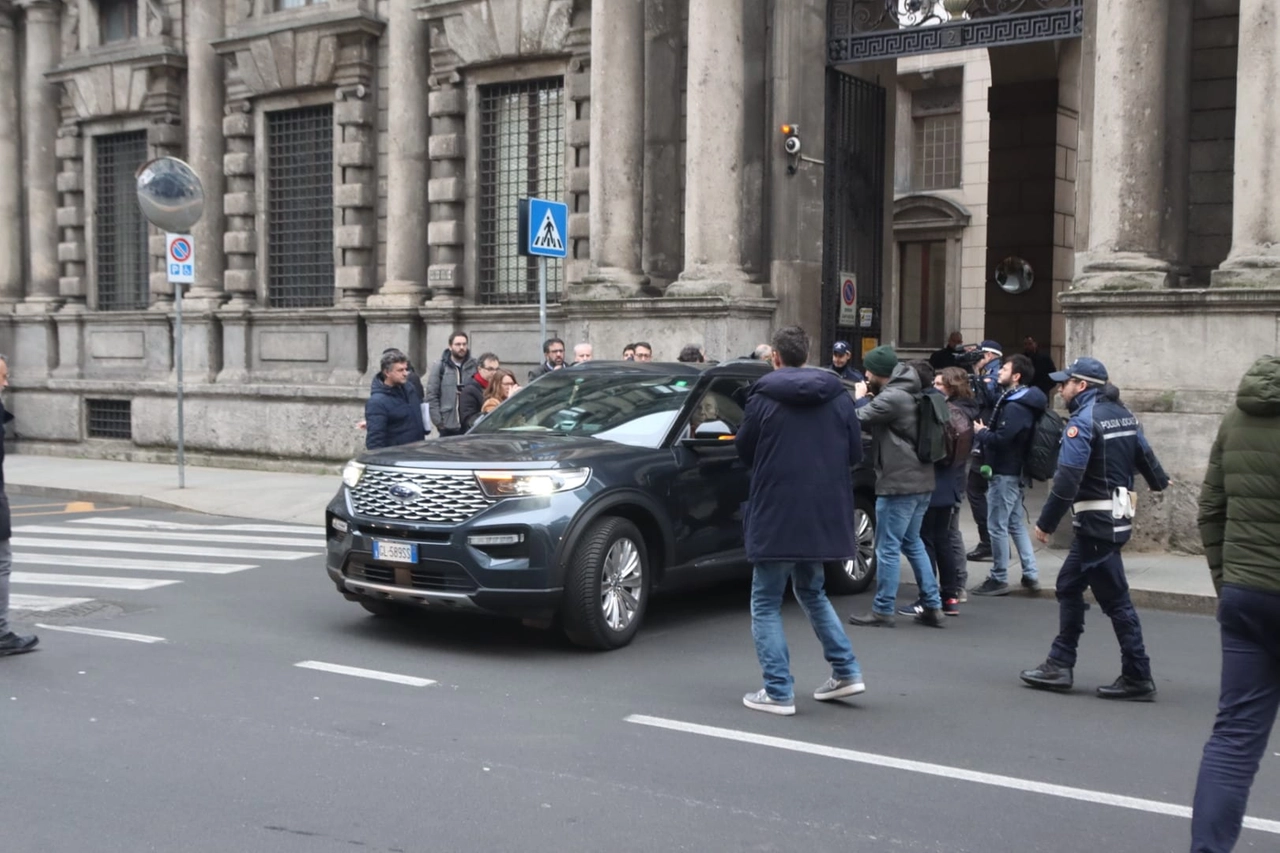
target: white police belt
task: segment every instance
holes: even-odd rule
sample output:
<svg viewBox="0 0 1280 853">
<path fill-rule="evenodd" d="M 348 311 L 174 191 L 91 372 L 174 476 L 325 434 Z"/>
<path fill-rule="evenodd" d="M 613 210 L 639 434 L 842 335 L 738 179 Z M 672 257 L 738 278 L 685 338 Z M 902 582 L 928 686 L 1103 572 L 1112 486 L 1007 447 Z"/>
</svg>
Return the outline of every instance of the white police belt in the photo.
<svg viewBox="0 0 1280 853">
<path fill-rule="evenodd" d="M 1136 514 L 1136 494 L 1123 487 L 1117 487 L 1112 494 L 1112 498 L 1108 500 L 1092 500 L 1075 502 L 1072 506 L 1073 513 L 1088 512 L 1092 511 L 1109 513 L 1115 520 L 1132 519 Z"/>
</svg>

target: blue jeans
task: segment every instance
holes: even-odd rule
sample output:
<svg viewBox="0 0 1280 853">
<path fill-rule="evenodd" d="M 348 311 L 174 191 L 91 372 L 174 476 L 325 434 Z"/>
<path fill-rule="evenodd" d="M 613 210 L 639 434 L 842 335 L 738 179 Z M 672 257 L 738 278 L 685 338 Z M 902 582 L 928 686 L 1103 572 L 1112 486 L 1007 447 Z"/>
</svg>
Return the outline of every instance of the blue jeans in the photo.
<svg viewBox="0 0 1280 853">
<path fill-rule="evenodd" d="M 1087 608 L 1083 598 L 1084 590 L 1091 589 L 1104 614 L 1110 619 L 1121 651 L 1123 675 L 1139 680 L 1151 680 L 1150 662 L 1146 653 L 1140 621 L 1131 601 L 1119 546 L 1112 543 L 1077 534 L 1058 574 L 1056 592 L 1060 614 L 1060 631 L 1053 643 L 1049 657 L 1064 667 L 1075 667 L 1079 637 L 1083 633 Z"/>
<path fill-rule="evenodd" d="M 875 542 L 877 585 L 873 606 L 873 611 L 886 616 L 894 615 L 900 579 L 900 556 L 905 555 L 910 562 L 926 608 L 941 609 L 941 602 L 938 584 L 926 549 L 920 535 L 922 522 L 932 495 L 928 493 L 923 494 L 878 496 L 876 502 L 876 538 Z"/>
<path fill-rule="evenodd" d="M 1221 688 L 1217 716 L 1211 736 L 1205 747 L 1197 781 L 1191 829 L 1193 853 L 1225 853 L 1233 849 L 1240 832 L 1248 797 L 1280 706 L 1280 594 L 1231 585 L 1222 586 L 1218 610 L 1222 647 Z"/>
<path fill-rule="evenodd" d="M 754 566 L 751 602 L 752 631 L 757 653 L 763 672 L 766 692 L 773 699 L 784 701 L 793 699 L 793 681 L 789 666 L 789 652 L 784 634 L 781 607 L 788 578 L 791 579 L 793 591 L 823 648 L 825 658 L 831 665 L 835 678 L 861 678 L 861 671 L 848 637 L 824 591 L 824 569 L 820 562 L 765 562 Z"/>
<path fill-rule="evenodd" d="M 1038 571 L 1030 534 L 1023 520 L 1024 509 L 1021 479 L 1018 475 L 994 475 L 990 482 L 987 496 L 988 508 L 988 523 L 993 561 L 990 577 L 998 582 L 1007 583 L 1010 554 L 1010 536 L 1012 538 L 1021 562 L 1023 579 L 1038 580 Z"/>
</svg>

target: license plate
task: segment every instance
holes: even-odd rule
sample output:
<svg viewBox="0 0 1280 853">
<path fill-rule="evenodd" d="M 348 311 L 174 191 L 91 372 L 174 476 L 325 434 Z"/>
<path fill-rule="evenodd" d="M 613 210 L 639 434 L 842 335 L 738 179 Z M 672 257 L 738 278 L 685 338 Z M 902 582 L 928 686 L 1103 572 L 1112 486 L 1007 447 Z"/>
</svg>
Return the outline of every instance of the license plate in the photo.
<svg viewBox="0 0 1280 853">
<path fill-rule="evenodd" d="M 373 543 L 373 559 L 380 561 L 413 564 L 418 564 L 418 549 L 417 544 L 376 540 Z"/>
</svg>

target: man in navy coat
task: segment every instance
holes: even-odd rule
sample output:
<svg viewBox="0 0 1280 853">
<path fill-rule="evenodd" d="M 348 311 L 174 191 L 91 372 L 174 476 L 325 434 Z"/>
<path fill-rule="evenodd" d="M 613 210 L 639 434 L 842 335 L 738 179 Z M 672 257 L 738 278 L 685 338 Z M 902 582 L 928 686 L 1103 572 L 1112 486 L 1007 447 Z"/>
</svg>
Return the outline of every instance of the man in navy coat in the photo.
<svg viewBox="0 0 1280 853">
<path fill-rule="evenodd" d="M 735 443 L 740 457 L 752 470 L 750 496 L 744 515 L 746 555 L 754 566 L 752 598 L 752 631 L 764 678 L 764 689 L 743 696 L 747 708 L 787 716 L 795 714 L 793 683 L 781 615 L 781 603 L 788 579 L 832 667 L 832 676 L 813 693 L 818 702 L 857 695 L 865 690 L 861 670 L 845 631 L 824 591 L 824 561 L 843 560 L 858 550 L 852 522 L 854 515 L 852 469 L 862 456 L 861 430 L 853 401 L 841 380 L 830 371 L 804 367 L 809 357 L 809 338 L 799 326 L 782 328 L 772 338 L 774 371 L 754 384 Z"/>
</svg>

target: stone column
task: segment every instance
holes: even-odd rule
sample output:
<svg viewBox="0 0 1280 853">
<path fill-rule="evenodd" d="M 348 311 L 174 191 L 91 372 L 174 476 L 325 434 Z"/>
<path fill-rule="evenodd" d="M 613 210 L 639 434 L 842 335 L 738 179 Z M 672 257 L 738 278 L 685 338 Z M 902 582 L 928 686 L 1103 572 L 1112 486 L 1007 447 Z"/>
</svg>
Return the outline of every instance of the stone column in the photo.
<svg viewBox="0 0 1280 853">
<path fill-rule="evenodd" d="M 18 80 L 17 39 L 12 6 L 5 0 L 0 0 L 0 176 L 10 176 L 0 181 L 0 306 L 9 306 L 23 299 L 22 184 L 12 177 L 21 174 L 21 152 L 17 89 Z"/>
<path fill-rule="evenodd" d="M 225 145 L 223 129 L 225 83 L 223 61 L 210 44 L 224 35 L 224 0 L 203 0 L 187 7 L 185 23 L 187 38 L 187 159 L 203 184 L 205 199 L 203 216 L 193 230 L 197 253 L 197 277 L 186 297 L 192 310 L 209 310 L 219 306 L 227 299 L 223 283 L 224 264 L 223 235 L 225 231 L 224 204 L 224 163 Z"/>
<path fill-rule="evenodd" d="M 590 194 L 589 225 L 590 269 L 579 289 L 581 296 L 636 297 L 648 280 L 641 272 L 644 143 L 645 139 L 645 0 L 612 0 L 593 5 L 591 20 L 590 135 Z"/>
<path fill-rule="evenodd" d="M 27 200 L 26 208 L 30 283 L 22 310 L 31 313 L 42 313 L 60 306 L 59 286 L 60 266 L 58 254 L 59 235 L 56 217 L 58 202 L 56 141 L 59 122 L 59 88 L 47 80 L 45 74 L 57 66 L 60 54 L 59 4 L 48 0 L 19 0 L 18 6 L 26 10 L 25 61 L 22 112 L 26 127 L 26 160 L 23 174 Z"/>
<path fill-rule="evenodd" d="M 427 28 L 410 2 L 391 3 L 387 33 L 389 88 L 387 156 L 387 210 L 386 281 L 368 301 L 370 307 L 409 307 L 422 304 L 428 293 L 427 194 L 430 167 L 427 150 L 430 127 L 426 96 L 430 72 Z"/>
<path fill-rule="evenodd" d="M 743 268 L 744 203 L 745 69 L 743 3 L 738 0 L 728 3 L 690 2 L 688 17 L 688 44 L 685 230 L 685 267 L 680 278 L 665 291 L 667 296 L 761 296 L 761 285 L 751 282 Z"/>
<path fill-rule="evenodd" d="M 1153 24 L 1167 19 L 1167 0 L 1098 0 L 1091 194 L 1088 251 L 1073 286 L 1076 290 L 1108 287 L 1159 288 L 1176 284 L 1173 267 L 1163 255 L 1164 241 L 1167 111 L 1164 76 L 1167 68 L 1168 29 Z"/>
<path fill-rule="evenodd" d="M 1210 279 L 1213 287 L 1280 287 L 1280 78 L 1280 14 L 1273 0 L 1240 0 L 1238 76 L 1233 201 L 1233 240 L 1228 257 Z"/>
</svg>

